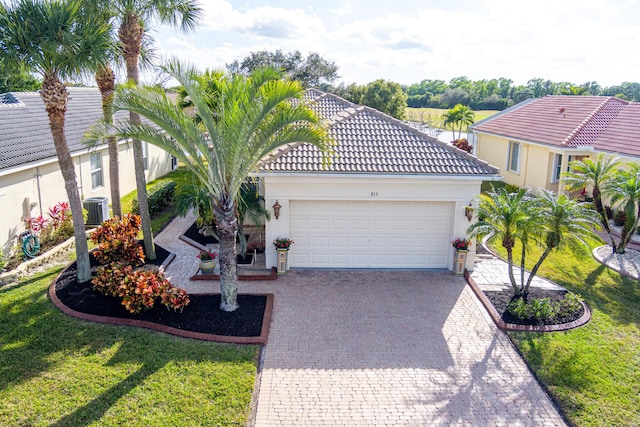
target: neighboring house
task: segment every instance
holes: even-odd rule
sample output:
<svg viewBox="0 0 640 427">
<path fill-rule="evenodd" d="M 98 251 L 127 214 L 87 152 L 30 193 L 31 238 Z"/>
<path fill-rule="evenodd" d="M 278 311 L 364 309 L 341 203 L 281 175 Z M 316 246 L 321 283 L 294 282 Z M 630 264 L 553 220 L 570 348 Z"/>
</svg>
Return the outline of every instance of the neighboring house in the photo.
<svg viewBox="0 0 640 427">
<path fill-rule="evenodd" d="M 499 167 L 505 182 L 523 187 L 548 189 L 557 192 L 563 189 L 561 173 L 569 170 L 569 162 L 587 157 L 595 158 L 600 153 L 615 154 L 628 161 L 638 161 L 640 157 L 640 103 L 632 103 L 613 97 L 587 96 L 550 96 L 527 100 L 493 116 L 470 125 L 469 138 L 474 147 L 474 152 L 479 158 Z"/>
<path fill-rule="evenodd" d="M 63 178 L 60 171 L 45 109 L 39 94 L 34 92 L 0 94 L 0 248 L 6 253 L 16 242 L 16 237 L 25 230 L 21 218 L 29 216 L 46 215 L 49 207 L 67 199 Z M 81 140 L 84 133 L 102 117 L 101 96 L 97 88 L 83 88 L 71 87 L 65 123 L 67 141 L 74 163 L 80 194 L 83 199 L 91 197 L 105 197 L 110 199 L 108 156 L 106 144 L 100 145 L 94 150 L 88 150 Z M 143 144 L 147 179 L 151 180 L 170 172 L 175 165 L 173 157 L 154 146 Z M 119 143 L 119 154 L 121 195 L 136 189 L 131 144 L 124 141 Z M 127 117 L 127 113 L 116 116 L 121 119 Z"/>
<path fill-rule="evenodd" d="M 312 89 L 306 92 L 304 99 L 327 123 L 330 135 L 336 144 L 330 165 L 324 169 L 319 149 L 307 144 L 293 144 L 283 147 L 263 162 L 259 175 L 267 209 L 271 209 L 276 202 L 281 206 L 279 218 L 272 214 L 265 226 L 267 244 L 266 259 L 275 263 L 276 256 L 272 241 L 279 237 L 288 237 L 295 241 L 289 253 L 289 268 L 385 268 L 452 269 L 453 249 L 451 243 L 456 237 L 464 237 L 470 222 L 465 216 L 465 209 L 479 193 L 482 181 L 500 179 L 496 168 L 372 108 L 356 105 L 336 96 Z M 466 268 L 473 270 L 473 257 L 469 257 Z"/>
</svg>

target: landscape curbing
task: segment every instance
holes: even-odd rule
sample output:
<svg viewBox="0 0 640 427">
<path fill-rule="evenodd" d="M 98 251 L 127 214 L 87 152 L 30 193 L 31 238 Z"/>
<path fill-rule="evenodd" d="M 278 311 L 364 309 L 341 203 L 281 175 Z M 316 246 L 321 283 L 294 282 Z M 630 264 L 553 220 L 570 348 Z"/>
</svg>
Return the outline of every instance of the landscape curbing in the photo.
<svg viewBox="0 0 640 427">
<path fill-rule="evenodd" d="M 64 313 L 70 316 L 92 322 L 122 326 L 134 326 L 187 338 L 224 343 L 262 345 L 263 347 L 267 342 L 273 306 L 274 295 L 270 293 L 262 294 L 256 294 L 250 293 L 245 295 L 254 295 L 265 296 L 267 297 L 260 336 L 254 337 L 236 337 L 202 333 L 183 330 L 151 322 L 134 319 L 130 319 L 96 315 L 79 312 L 68 307 L 58 298 L 55 289 L 55 285 L 59 279 L 71 265 L 70 264 L 53 280 L 49 288 L 49 296 L 53 304 Z M 207 295 L 216 295 L 214 294 L 204 294 Z"/>
<path fill-rule="evenodd" d="M 604 247 L 612 247 L 609 245 L 604 245 L 595 248 L 592 250 L 592 254 L 595 260 L 601 264 L 620 274 L 625 276 L 636 280 L 640 279 L 637 274 L 633 274 L 622 267 L 619 267 L 615 265 L 607 263 L 603 257 L 601 257 L 598 251 Z"/>
<path fill-rule="evenodd" d="M 237 276 L 239 281 L 270 281 L 277 280 L 277 269 L 273 266 L 268 274 L 238 274 Z M 209 280 L 216 281 L 220 279 L 220 274 L 198 274 L 197 273 L 189 278 L 190 281 Z"/>
<path fill-rule="evenodd" d="M 591 312 L 588 306 L 583 302 L 581 302 L 585 313 L 578 319 L 568 323 L 553 325 L 522 325 L 507 323 L 503 321 L 500 315 L 481 289 L 477 285 L 466 269 L 465 271 L 465 277 L 469 285 L 487 311 L 490 316 L 498 328 L 504 331 L 544 332 L 553 332 L 564 331 L 576 328 L 582 326 L 590 321 L 591 317 Z"/>
</svg>

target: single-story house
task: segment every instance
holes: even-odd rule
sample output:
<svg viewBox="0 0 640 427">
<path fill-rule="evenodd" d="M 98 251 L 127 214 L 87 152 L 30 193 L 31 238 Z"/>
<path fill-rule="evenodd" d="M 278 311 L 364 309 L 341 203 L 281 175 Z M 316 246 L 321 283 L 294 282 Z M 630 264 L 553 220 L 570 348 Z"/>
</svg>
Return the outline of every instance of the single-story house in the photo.
<svg viewBox="0 0 640 427">
<path fill-rule="evenodd" d="M 499 167 L 505 182 L 523 187 L 548 189 L 557 192 L 563 189 L 561 173 L 569 170 L 569 162 L 587 157 L 596 158 L 599 153 L 614 154 L 627 161 L 638 161 L 640 157 L 640 103 L 629 102 L 615 97 L 550 95 L 540 98 L 527 100 L 497 114 L 475 123 L 469 129 L 469 139 L 474 148 L 474 152 L 479 158 Z"/>
<path fill-rule="evenodd" d="M 283 147 L 264 160 L 258 173 L 267 209 L 279 204 L 279 216 L 272 215 L 265 225 L 266 258 L 275 267 L 276 253 L 270 242 L 279 237 L 287 237 L 295 241 L 289 252 L 289 268 L 353 268 L 452 269 L 454 252 L 451 243 L 456 237 L 465 237 L 470 221 L 465 215 L 472 200 L 478 196 L 482 181 L 501 179 L 496 168 L 472 155 L 440 141 L 372 108 L 351 103 L 337 96 L 312 89 L 306 92 L 304 99 L 324 120 L 336 145 L 329 167 L 324 168 L 319 150 L 309 144 L 293 144 Z M 467 269 L 473 270 L 473 255 L 467 259 Z"/>
<path fill-rule="evenodd" d="M 46 215 L 49 207 L 67 199 L 63 178 L 60 171 L 43 101 L 37 92 L 12 93 L 0 94 L 0 248 L 6 254 L 16 242 L 16 237 L 25 230 L 21 219 L 28 216 Z M 65 126 L 67 142 L 76 167 L 75 171 L 81 198 L 100 197 L 110 198 L 108 159 L 107 145 L 103 144 L 90 151 L 82 142 L 83 134 L 102 117 L 101 96 L 97 88 L 70 87 Z M 174 158 L 164 151 L 147 144 L 143 144 L 147 179 L 152 180 L 169 172 L 177 165 Z M 119 153 L 121 195 L 136 189 L 133 161 L 132 144 L 120 140 Z M 125 118 L 127 112 L 116 117 Z"/>
</svg>

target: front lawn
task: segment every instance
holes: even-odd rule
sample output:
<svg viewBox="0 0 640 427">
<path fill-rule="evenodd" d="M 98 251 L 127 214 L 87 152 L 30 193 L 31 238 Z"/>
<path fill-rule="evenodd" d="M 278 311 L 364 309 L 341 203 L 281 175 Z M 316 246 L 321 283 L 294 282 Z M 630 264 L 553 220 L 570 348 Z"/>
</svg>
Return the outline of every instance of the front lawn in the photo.
<svg viewBox="0 0 640 427">
<path fill-rule="evenodd" d="M 250 415 L 250 406 L 256 370 L 258 347 L 218 344 L 180 338 L 136 328 L 101 325 L 70 318 L 56 309 L 47 297 L 48 286 L 61 270 L 57 268 L 24 280 L 13 286 L 0 289 L 0 426 L 84 426 L 89 425 L 112 426 L 176 426 L 245 425 Z"/>
<path fill-rule="evenodd" d="M 570 422 L 578 426 L 639 426 L 640 421 L 640 285 L 638 281 L 623 277 L 598 263 L 588 254 L 580 258 L 568 251 L 553 252 L 542 266 L 538 274 L 563 286 L 569 290 L 581 294 L 590 308 L 593 316 L 591 322 L 580 328 L 566 332 L 548 333 L 508 333 L 524 356 L 526 361 L 562 408 Z M 501 248 L 494 247 L 503 256 L 507 256 Z M 519 252 L 513 257 L 519 260 Z M 530 260 L 535 261 L 533 253 Z"/>
</svg>

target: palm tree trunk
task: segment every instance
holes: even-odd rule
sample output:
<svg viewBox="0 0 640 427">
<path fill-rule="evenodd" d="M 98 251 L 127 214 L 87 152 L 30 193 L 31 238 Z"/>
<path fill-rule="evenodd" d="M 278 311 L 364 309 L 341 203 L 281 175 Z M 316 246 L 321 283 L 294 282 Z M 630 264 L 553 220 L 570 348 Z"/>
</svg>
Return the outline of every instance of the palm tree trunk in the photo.
<svg viewBox="0 0 640 427">
<path fill-rule="evenodd" d="M 141 141 L 134 139 L 132 144 L 133 148 L 134 167 L 139 208 L 142 224 L 142 228 L 144 243 L 146 257 L 150 260 L 155 260 L 156 256 L 151 224 L 148 202 L 142 145 Z M 144 30 L 140 24 L 139 18 L 134 14 L 126 15 L 119 30 L 119 37 L 122 42 L 126 65 L 128 80 L 136 85 L 139 85 L 139 69 L 138 64 Z M 130 112 L 130 121 L 134 126 L 141 123 L 140 116 L 136 113 Z"/>
<path fill-rule="evenodd" d="M 40 93 L 45 104 L 49 119 L 52 136 L 61 172 L 64 178 L 67 195 L 72 213 L 72 219 L 74 231 L 77 268 L 77 279 L 79 283 L 88 282 L 91 278 L 91 269 L 81 201 L 73 163 L 67 143 L 64 128 L 65 117 L 68 93 L 62 82 L 54 75 L 45 74 L 42 89 Z"/>
<path fill-rule="evenodd" d="M 122 217 L 119 182 L 119 155 L 117 141 L 115 137 L 109 137 L 107 140 L 109 159 L 110 190 L 111 194 L 112 210 L 114 216 Z M 96 75 L 96 81 L 100 90 L 102 99 L 103 114 L 105 122 L 109 124 L 113 124 L 113 119 L 111 109 L 115 87 L 115 74 L 109 65 L 105 65 L 99 69 Z"/>
<path fill-rule="evenodd" d="M 114 216 L 122 217 L 122 210 L 120 198 L 119 177 L 119 157 L 117 141 L 115 137 L 109 137 L 107 140 L 109 157 L 110 187 L 112 202 L 112 211 Z"/>
<path fill-rule="evenodd" d="M 512 248 L 507 248 L 508 268 L 508 273 L 511 284 L 515 294 L 517 296 L 521 294 L 521 289 L 517 286 L 514 274 L 513 273 L 513 255 Z"/>
<path fill-rule="evenodd" d="M 539 259 L 536 263 L 531 271 L 523 290 L 522 295 L 525 301 L 527 301 L 527 297 L 529 292 L 530 285 L 537 272 L 541 265 L 553 249 L 555 248 L 551 246 L 547 246 Z"/>
<path fill-rule="evenodd" d="M 239 307 L 237 303 L 238 280 L 237 275 L 237 251 L 235 242 L 238 229 L 238 222 L 235 212 L 234 201 L 228 197 L 223 196 L 220 200 L 220 207 L 214 203 L 214 213 L 216 217 L 218 232 L 220 239 L 220 252 L 219 256 L 220 270 L 220 280 L 221 296 L 220 309 L 229 312 L 235 311 Z"/>
</svg>

